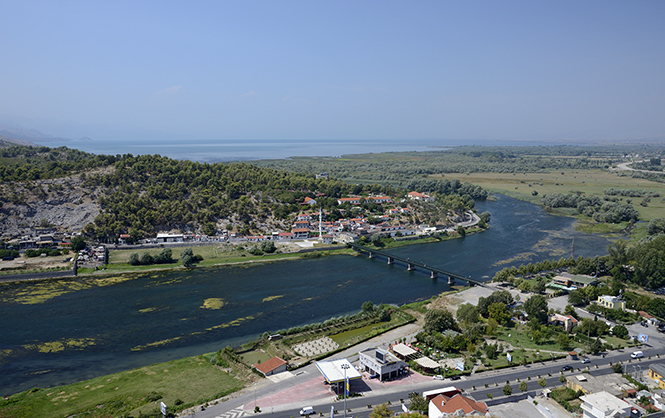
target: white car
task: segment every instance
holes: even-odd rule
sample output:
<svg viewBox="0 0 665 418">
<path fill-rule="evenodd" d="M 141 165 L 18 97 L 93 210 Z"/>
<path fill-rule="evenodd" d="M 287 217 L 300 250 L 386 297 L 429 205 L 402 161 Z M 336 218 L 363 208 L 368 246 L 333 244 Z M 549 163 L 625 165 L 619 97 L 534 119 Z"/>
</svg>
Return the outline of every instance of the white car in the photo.
<svg viewBox="0 0 665 418">
<path fill-rule="evenodd" d="M 444 377 L 441 375 L 436 375 L 432 377 L 434 378 L 432 379 L 437 380 L 444 380 Z"/>
<path fill-rule="evenodd" d="M 590 363 L 590 359 L 589 358 L 586 358 L 582 359 L 581 363 L 583 364 L 587 364 Z"/>
</svg>

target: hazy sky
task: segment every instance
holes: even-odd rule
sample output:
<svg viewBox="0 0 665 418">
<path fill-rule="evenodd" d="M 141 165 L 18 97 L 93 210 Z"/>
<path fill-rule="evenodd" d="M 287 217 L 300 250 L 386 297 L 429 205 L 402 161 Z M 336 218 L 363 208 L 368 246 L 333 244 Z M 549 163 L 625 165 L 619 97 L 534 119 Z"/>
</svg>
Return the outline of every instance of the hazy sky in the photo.
<svg viewBox="0 0 665 418">
<path fill-rule="evenodd" d="M 0 28 L 0 118 L 55 135 L 76 137 L 157 139 L 161 136 L 206 139 L 424 139 L 612 139 L 665 137 L 665 1 L 459 1 L 161 1 L 64 1 L 0 0 L 3 19 Z"/>
</svg>

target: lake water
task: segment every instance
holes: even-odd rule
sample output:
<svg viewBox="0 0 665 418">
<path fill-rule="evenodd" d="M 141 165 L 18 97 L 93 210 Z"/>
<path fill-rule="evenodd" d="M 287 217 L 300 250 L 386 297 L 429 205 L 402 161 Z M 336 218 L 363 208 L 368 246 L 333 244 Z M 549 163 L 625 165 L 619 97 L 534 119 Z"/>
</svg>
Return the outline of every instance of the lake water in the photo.
<svg viewBox="0 0 665 418">
<path fill-rule="evenodd" d="M 304 259 L 255 265 L 234 266 L 137 276 L 130 280 L 104 286 L 95 285 L 93 280 L 56 281 L 60 295 L 40 301 L 31 298 L 40 295 L 40 287 L 31 282 L 0 286 L 0 315 L 5 321 L 0 340 L 0 395 L 6 395 L 37 386 L 43 387 L 74 382 L 101 375 L 182 357 L 215 351 L 228 345 L 234 346 L 253 339 L 261 333 L 313 322 L 358 311 L 363 302 L 402 304 L 431 297 L 449 288 L 445 280 L 433 280 L 424 272 L 407 272 L 403 266 L 386 264 L 385 260 L 355 256 L 335 256 L 316 259 Z M 605 237 L 574 232 L 572 225 L 575 219 L 548 215 L 535 205 L 500 196 L 497 202 L 478 202 L 477 209 L 492 213 L 491 227 L 488 231 L 461 239 L 437 243 L 413 245 L 390 250 L 397 254 L 476 279 L 491 278 L 497 270 L 507 266 L 569 256 L 573 237 L 575 242 L 575 256 L 592 256 L 606 253 L 608 241 Z M 205 300 L 219 297 L 224 303 L 220 309 L 204 309 Z M 14 301 L 20 295 L 24 303 Z"/>
<path fill-rule="evenodd" d="M 354 154 L 388 152 L 440 150 L 455 146 L 466 145 L 504 146 L 515 145 L 551 145 L 551 143 L 523 141 L 457 140 L 300 140 L 204 140 L 193 139 L 189 140 L 165 140 L 161 141 L 127 140 L 100 141 L 96 140 L 82 141 L 78 140 L 64 141 L 47 141 L 42 144 L 50 147 L 65 146 L 96 154 L 116 155 L 121 154 L 141 155 L 146 154 L 157 154 L 176 159 L 183 159 L 208 163 L 265 159 L 279 159 L 297 156 L 340 156 L 346 154 Z"/>
</svg>

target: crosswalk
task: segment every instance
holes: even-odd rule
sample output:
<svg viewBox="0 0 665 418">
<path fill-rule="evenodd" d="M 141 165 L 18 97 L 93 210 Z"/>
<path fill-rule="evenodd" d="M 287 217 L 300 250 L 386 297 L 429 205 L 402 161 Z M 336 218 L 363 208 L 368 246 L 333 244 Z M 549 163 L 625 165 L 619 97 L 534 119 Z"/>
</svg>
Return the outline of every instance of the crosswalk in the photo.
<svg viewBox="0 0 665 418">
<path fill-rule="evenodd" d="M 215 418 L 241 418 L 245 415 L 244 409 L 244 405 L 241 406 L 236 408 L 219 415 Z"/>
</svg>

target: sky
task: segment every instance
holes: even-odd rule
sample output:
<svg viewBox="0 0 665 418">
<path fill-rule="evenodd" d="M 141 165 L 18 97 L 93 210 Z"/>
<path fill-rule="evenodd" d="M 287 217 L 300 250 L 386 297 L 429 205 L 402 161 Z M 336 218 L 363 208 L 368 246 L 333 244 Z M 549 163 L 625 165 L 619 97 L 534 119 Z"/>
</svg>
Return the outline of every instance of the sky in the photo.
<svg viewBox="0 0 665 418">
<path fill-rule="evenodd" d="M 158 140 L 162 138 L 233 139 L 354 139 L 415 140 L 419 139 L 574 140 L 623 140 L 665 138 L 665 1 L 531 1 L 390 1 L 271 1 L 68 1 L 0 0 L 3 22 L 0 26 L 0 124 L 71 138 Z"/>
</svg>

